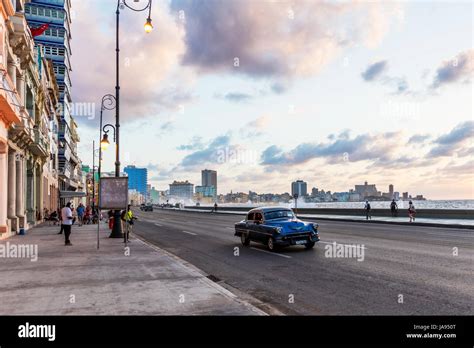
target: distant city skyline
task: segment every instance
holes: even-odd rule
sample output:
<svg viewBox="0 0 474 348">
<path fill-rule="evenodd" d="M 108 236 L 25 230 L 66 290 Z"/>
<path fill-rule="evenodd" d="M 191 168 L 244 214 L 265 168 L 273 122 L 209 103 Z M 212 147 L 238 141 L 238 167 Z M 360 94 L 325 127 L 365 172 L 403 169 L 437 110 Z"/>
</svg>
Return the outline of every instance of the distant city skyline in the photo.
<svg viewBox="0 0 474 348">
<path fill-rule="evenodd" d="M 141 16 L 123 16 L 123 27 L 132 28 L 122 34 L 122 87 L 121 163 L 148 168 L 150 184 L 162 190 L 174 179 L 200 183 L 200 169 L 208 167 L 219 171 L 219 192 L 258 190 L 262 192 L 288 192 L 288 183 L 299 177 L 343 193 L 352 183 L 375 182 L 384 189 L 391 183 L 407 192 L 420 192 L 432 199 L 474 199 L 474 133 L 472 85 L 474 70 L 474 51 L 472 47 L 472 2 L 354 2 L 215 0 L 196 7 L 188 0 L 172 1 L 154 2 L 157 27 L 150 35 L 142 35 Z M 113 92 L 114 66 L 110 62 L 114 54 L 114 27 L 106 25 L 114 20 L 115 1 L 73 0 L 75 31 L 83 33 L 72 41 L 76 64 L 72 77 L 75 103 L 96 104 L 95 115 L 77 116 L 81 141 L 78 150 L 86 165 L 92 163 L 91 144 L 98 136 L 98 103 L 102 95 Z M 114 159 L 112 146 L 104 154 L 103 170 L 113 170 Z M 105 47 L 110 48 L 97 58 L 90 51 L 103 51 Z M 104 118 L 108 123 L 113 117 L 113 113 L 105 112 Z"/>
</svg>

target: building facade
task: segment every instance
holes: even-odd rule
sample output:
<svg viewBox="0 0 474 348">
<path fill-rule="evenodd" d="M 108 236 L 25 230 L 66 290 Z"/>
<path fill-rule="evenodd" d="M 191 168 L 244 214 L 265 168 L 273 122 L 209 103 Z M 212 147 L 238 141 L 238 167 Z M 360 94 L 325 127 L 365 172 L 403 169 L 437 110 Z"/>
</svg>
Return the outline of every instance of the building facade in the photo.
<svg viewBox="0 0 474 348">
<path fill-rule="evenodd" d="M 135 166 L 128 166 L 124 168 L 124 170 L 128 177 L 128 186 L 129 190 L 135 190 L 139 193 L 146 198 L 148 195 L 148 172 L 146 168 L 138 168 Z"/>
<path fill-rule="evenodd" d="M 217 171 L 205 169 L 206 170 L 202 170 L 201 174 L 202 180 L 201 182 L 202 186 L 206 186 L 210 187 L 211 186 L 215 187 L 215 188 L 217 192 Z"/>
<path fill-rule="evenodd" d="M 202 185 L 196 187 L 196 194 L 199 199 L 209 200 L 210 199 L 217 200 L 217 171 L 205 169 L 206 170 L 202 170 L 201 175 L 202 178 L 201 183 Z"/>
<path fill-rule="evenodd" d="M 58 70 L 57 59 L 48 48 L 47 42 L 53 34 L 49 33 L 34 37 L 32 34 L 41 23 L 49 23 L 53 26 L 55 17 L 63 17 L 56 11 L 53 15 L 51 8 L 61 8 L 65 18 L 69 18 L 70 4 L 61 0 L 41 1 L 13 0 L 0 0 L 0 193 L 0 238 L 4 238 L 43 221 L 44 216 L 58 208 L 60 182 L 61 156 L 60 152 L 62 145 L 60 135 L 61 124 L 67 119 L 70 124 L 72 119 L 65 110 L 64 104 L 70 105 L 70 81 L 61 80 Z M 50 10 L 43 15 L 38 14 L 35 22 L 30 16 L 35 6 L 42 6 Z M 79 174 L 74 177 L 67 177 L 68 183 L 62 186 L 67 189 L 71 180 L 83 180 Z M 69 45 L 70 33 L 62 38 L 62 45 Z M 64 20 L 62 25 L 69 28 L 69 20 Z M 78 190 L 83 184 L 75 181 Z M 79 162 L 75 151 L 73 161 Z M 64 85 L 69 85 L 68 91 Z M 72 138 L 78 141 L 78 136 Z"/>
<path fill-rule="evenodd" d="M 361 198 L 369 197 L 373 197 L 380 196 L 380 192 L 377 189 L 375 184 L 370 184 L 369 185 L 367 181 L 363 183 L 365 184 L 363 185 L 355 185 L 355 192 L 358 193 Z"/>
<path fill-rule="evenodd" d="M 2 79 L 2 92 L 3 100 L 0 106 L 3 122 L 2 138 L 3 142 L 2 150 L 8 161 L 6 174 L 7 188 L 1 197 L 0 212 L 0 230 L 8 236 L 22 229 L 26 229 L 42 221 L 45 212 L 53 206 L 56 210 L 54 202 L 57 197 L 57 182 L 54 170 L 56 154 L 54 127 L 57 122 L 56 106 L 58 95 L 58 89 L 51 62 L 45 57 L 42 51 L 35 43 L 24 14 L 26 5 L 24 0 L 1 1 L 2 18 L 0 32 L 0 55 Z M 5 201 L 7 208 L 7 219 L 6 224 L 3 216 Z M 12 111 L 18 117 L 19 123 L 12 120 Z M 2 174 L 1 184 L 6 185 Z M 5 145 L 5 135 L 8 141 Z"/>
<path fill-rule="evenodd" d="M 46 24 L 50 25 L 42 34 L 35 37 L 35 44 L 42 52 L 46 58 L 52 62 L 56 80 L 58 85 L 59 95 L 58 111 L 60 115 L 57 132 L 58 144 L 58 165 L 59 187 L 63 197 L 68 196 L 68 192 L 84 190 L 82 176 L 81 163 L 77 155 L 77 144 L 80 140 L 77 131 L 77 125 L 71 113 L 72 105 L 71 89 L 72 85 L 70 76 L 71 66 L 71 49 L 70 45 L 71 37 L 71 5 L 70 0 L 30 0 L 25 7 L 25 13 L 28 24 L 31 28 L 36 28 Z"/>
<path fill-rule="evenodd" d="M 294 182 L 292 182 L 291 188 L 292 196 L 294 197 L 296 193 L 299 197 L 307 196 L 307 183 L 302 180 L 298 180 Z"/>
<path fill-rule="evenodd" d="M 171 184 L 168 186 L 170 186 L 169 195 L 172 197 L 188 199 L 192 199 L 194 191 L 194 185 L 186 180 L 187 181 L 175 181 Z"/>
</svg>

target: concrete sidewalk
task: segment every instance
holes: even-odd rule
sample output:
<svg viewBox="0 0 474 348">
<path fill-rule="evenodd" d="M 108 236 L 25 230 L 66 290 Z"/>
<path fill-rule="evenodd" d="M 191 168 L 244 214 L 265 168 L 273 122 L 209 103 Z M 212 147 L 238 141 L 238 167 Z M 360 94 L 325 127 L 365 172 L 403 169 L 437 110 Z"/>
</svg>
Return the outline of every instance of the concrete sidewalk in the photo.
<svg viewBox="0 0 474 348">
<path fill-rule="evenodd" d="M 241 300 L 227 290 L 207 278 L 198 270 L 184 261 L 139 239 L 133 238 L 126 249 L 122 239 L 108 239 L 109 231 L 102 222 L 100 236 L 100 249 L 97 251 L 97 225 L 81 226 L 74 226 L 71 238 L 72 246 L 64 247 L 64 235 L 57 235 L 59 226 L 44 226 L 33 228 L 24 236 L 17 236 L 0 241 L 0 315 L 261 315 L 266 314 L 255 307 Z M 14 256 L 14 249 L 27 244 L 37 248 L 37 257 L 21 258 Z"/>
</svg>

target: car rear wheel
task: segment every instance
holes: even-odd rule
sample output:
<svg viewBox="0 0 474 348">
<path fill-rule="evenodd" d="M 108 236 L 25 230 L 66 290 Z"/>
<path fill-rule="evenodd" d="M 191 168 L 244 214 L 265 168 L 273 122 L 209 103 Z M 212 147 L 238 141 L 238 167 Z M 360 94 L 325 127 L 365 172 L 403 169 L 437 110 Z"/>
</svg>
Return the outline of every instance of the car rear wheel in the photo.
<svg viewBox="0 0 474 348">
<path fill-rule="evenodd" d="M 250 244 L 250 238 L 245 233 L 241 233 L 241 241 L 242 245 L 247 246 Z"/>
<path fill-rule="evenodd" d="M 315 246 L 315 242 L 309 242 L 305 244 L 305 248 L 307 249 L 311 249 Z"/>
<path fill-rule="evenodd" d="M 267 242 L 267 246 L 270 251 L 275 251 L 276 249 L 276 245 L 274 244 L 274 240 L 271 236 L 270 238 L 268 238 Z"/>
</svg>

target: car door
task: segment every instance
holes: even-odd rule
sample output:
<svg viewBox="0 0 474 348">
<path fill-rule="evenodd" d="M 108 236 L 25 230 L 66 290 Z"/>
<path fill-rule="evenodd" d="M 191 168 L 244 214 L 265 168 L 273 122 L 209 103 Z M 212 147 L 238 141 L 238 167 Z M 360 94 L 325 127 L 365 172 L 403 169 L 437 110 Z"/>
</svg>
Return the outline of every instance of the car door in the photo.
<svg viewBox="0 0 474 348">
<path fill-rule="evenodd" d="M 251 230 L 253 229 L 254 225 L 254 214 L 253 212 L 249 212 L 247 216 L 245 226 L 246 232 L 251 240 L 252 240 L 252 235 Z"/>
<path fill-rule="evenodd" d="M 266 242 L 266 237 L 264 229 L 262 225 L 263 223 L 263 216 L 262 212 L 255 212 L 254 221 L 253 219 L 252 234 L 253 232 L 251 239 L 257 241 L 262 242 Z"/>
</svg>

